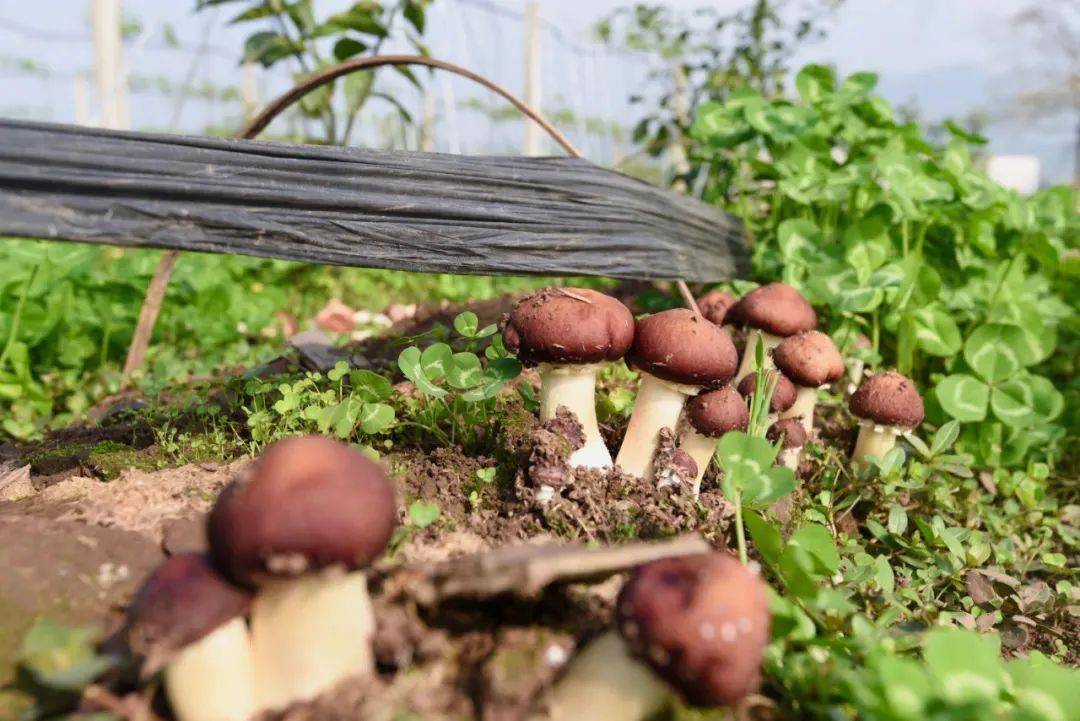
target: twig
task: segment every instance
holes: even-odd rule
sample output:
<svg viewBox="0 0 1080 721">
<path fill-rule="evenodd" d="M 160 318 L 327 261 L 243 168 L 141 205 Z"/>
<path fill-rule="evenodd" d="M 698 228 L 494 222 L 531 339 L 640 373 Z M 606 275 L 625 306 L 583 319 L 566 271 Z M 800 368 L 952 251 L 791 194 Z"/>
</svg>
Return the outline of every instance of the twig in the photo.
<svg viewBox="0 0 1080 721">
<path fill-rule="evenodd" d="M 136 329 L 131 342 L 123 370 L 122 385 L 126 385 L 132 374 L 142 366 L 170 279 L 179 254 L 178 251 L 169 250 L 163 254 L 155 271 L 145 296 Z"/>
<path fill-rule="evenodd" d="M 699 318 L 703 317 L 701 312 L 688 286 L 684 280 L 680 279 L 675 281 L 677 288 L 687 307 L 693 311 Z"/>
</svg>

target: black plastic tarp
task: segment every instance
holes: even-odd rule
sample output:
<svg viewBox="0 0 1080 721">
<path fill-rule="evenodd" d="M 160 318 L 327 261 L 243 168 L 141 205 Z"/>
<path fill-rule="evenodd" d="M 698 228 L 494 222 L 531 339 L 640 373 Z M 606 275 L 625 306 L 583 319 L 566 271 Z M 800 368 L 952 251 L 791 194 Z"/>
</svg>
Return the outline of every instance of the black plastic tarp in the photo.
<svg viewBox="0 0 1080 721">
<path fill-rule="evenodd" d="M 110 131 L 44 123 L 0 120 L 0 235 L 272 257 L 320 263 L 418 271 L 493 274 L 594 275 L 624 278 L 671 279 L 705 282 L 746 275 L 749 260 L 738 221 L 715 208 L 578 159 L 463 156 L 354 149 L 174 135 Z"/>
</svg>

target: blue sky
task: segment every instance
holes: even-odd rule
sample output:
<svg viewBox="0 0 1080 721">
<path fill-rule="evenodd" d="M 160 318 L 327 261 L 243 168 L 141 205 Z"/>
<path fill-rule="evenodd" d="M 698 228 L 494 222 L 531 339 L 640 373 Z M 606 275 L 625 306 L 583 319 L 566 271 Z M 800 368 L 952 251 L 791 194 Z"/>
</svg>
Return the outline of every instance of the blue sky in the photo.
<svg viewBox="0 0 1080 721">
<path fill-rule="evenodd" d="M 915 104 L 927 120 L 962 115 L 974 109 L 988 110 L 996 120 L 990 130 L 993 153 L 1034 153 L 1042 159 L 1045 179 L 1060 181 L 1071 178 L 1075 119 L 1064 117 L 1036 122 L 1011 118 L 1010 97 L 1024 85 L 1044 79 L 1046 58 L 1017 30 L 1011 18 L 1037 0 L 849 0 L 830 25 L 828 39 L 805 49 L 799 61 L 832 62 L 843 73 L 869 69 L 881 74 L 880 90 L 893 102 Z M 0 0 L 0 113 L 68 122 L 74 120 L 74 74 L 92 69 L 92 49 L 88 41 L 87 0 Z M 648 64 L 642 59 L 617 58 L 589 48 L 594 21 L 626 1 L 612 0 L 541 0 L 541 12 L 561 33 L 544 35 L 544 108 L 569 107 L 580 114 L 633 121 L 625 98 L 639 86 Z M 125 0 L 125 13 L 138 17 L 150 32 L 126 52 L 129 69 L 136 74 L 228 84 L 238 82 L 239 72 L 229 53 L 237 54 L 249 29 L 225 26 L 228 10 L 216 17 L 192 13 L 193 0 Z M 523 76 L 520 23 L 512 17 L 524 7 L 524 0 L 436 0 L 429 37 L 434 55 L 469 66 L 517 90 Z M 457 152 L 513 152 L 519 141 L 520 127 L 497 125 L 453 109 L 474 91 L 454 80 L 435 83 L 445 112 L 440 114 L 439 149 Z M 171 117 L 180 117 L 176 129 L 192 132 L 221 121 L 236 109 L 191 100 L 177 110 L 175 100 L 149 92 L 131 97 L 134 126 L 161 128 Z M 209 37 L 209 44 L 226 52 L 197 59 L 194 52 L 161 49 L 161 31 L 168 23 L 189 46 Z M 267 99 L 289 83 L 287 73 L 277 72 L 260 78 L 261 95 Z M 48 69 L 48 76 L 31 76 L 11 70 L 12 61 L 30 57 Z M 612 149 L 598 141 L 585 143 L 587 153 L 603 161 Z M 417 108 L 420 100 L 408 87 L 396 87 L 408 107 Z M 691 10 L 708 0 L 668 0 L 673 8 Z M 346 0 L 316 0 L 321 13 L 347 5 Z M 576 56 L 560 49 L 561 38 L 588 51 Z M 715 0 L 716 7 L 736 8 L 737 0 Z M 506 10 L 501 14 L 483 10 L 484 3 Z M 374 134 L 359 140 L 376 143 Z"/>
</svg>

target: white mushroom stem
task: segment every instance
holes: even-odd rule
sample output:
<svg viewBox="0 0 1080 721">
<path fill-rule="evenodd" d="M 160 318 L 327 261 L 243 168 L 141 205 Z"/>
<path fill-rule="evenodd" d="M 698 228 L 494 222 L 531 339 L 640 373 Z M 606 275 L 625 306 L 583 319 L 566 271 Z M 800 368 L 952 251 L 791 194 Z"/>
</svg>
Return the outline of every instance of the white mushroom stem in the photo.
<svg viewBox="0 0 1080 721">
<path fill-rule="evenodd" d="M 334 568 L 304 574 L 295 578 L 271 580 L 256 593 L 251 612 L 251 634 L 256 676 L 256 696 L 260 710 L 280 709 L 294 702 L 313 698 L 348 677 L 370 674 L 374 668 L 372 641 L 375 623 L 364 573 Z"/>
<path fill-rule="evenodd" d="M 766 369 L 774 368 L 770 351 L 782 342 L 783 338 L 758 329 L 752 329 L 747 338 L 739 369 L 732 382 L 736 385 L 745 377 L 757 370 L 756 359 L 756 348 L 759 336 L 762 340 L 765 352 L 764 365 Z"/>
<path fill-rule="evenodd" d="M 219 627 L 195 643 L 184 648 L 165 666 L 164 679 L 166 693 L 175 716 L 180 721 L 247 721 L 257 710 L 255 696 L 252 652 L 246 623 L 244 617 L 237 617 Z"/>
<path fill-rule="evenodd" d="M 868 421 L 860 422 L 860 429 L 852 459 L 856 463 L 865 462 L 868 456 L 873 456 L 881 460 L 896 444 L 897 438 L 904 430 L 896 427 L 878 425 Z"/>
<path fill-rule="evenodd" d="M 817 388 L 799 386 L 794 404 L 786 411 L 780 414 L 780 419 L 793 418 L 799 418 L 804 429 L 809 436 L 813 427 L 813 419 L 818 393 Z"/>
<path fill-rule="evenodd" d="M 707 436 L 696 431 L 691 424 L 685 423 L 679 438 L 679 448 L 689 454 L 697 465 L 698 472 L 693 484 L 693 498 L 698 499 L 702 480 L 708 467 L 712 462 L 719 439 Z"/>
<path fill-rule="evenodd" d="M 849 363 L 848 369 L 850 381 L 847 387 L 847 391 L 849 395 L 853 394 L 861 383 L 863 378 L 865 366 L 865 361 L 860 358 L 852 358 Z"/>
<path fill-rule="evenodd" d="M 782 465 L 794 471 L 798 470 L 799 463 L 802 451 L 802 447 L 782 448 L 777 457 L 777 462 Z"/>
<path fill-rule="evenodd" d="M 604 468 L 612 466 L 612 459 L 599 430 L 595 405 L 595 381 L 599 364 L 577 365 L 540 364 L 539 371 L 541 379 L 540 420 L 545 421 L 554 418 L 559 406 L 564 406 L 576 416 L 584 428 L 585 444 L 571 455 L 570 462 L 577 467 Z"/>
<path fill-rule="evenodd" d="M 653 459 L 657 449 L 660 429 L 666 427 L 675 430 L 686 399 L 700 391 L 700 387 L 669 383 L 643 371 L 633 412 L 615 463 L 627 473 L 652 481 L 654 476 Z"/>
<path fill-rule="evenodd" d="M 640 721 L 655 715 L 670 703 L 671 691 L 648 667 L 630 655 L 622 638 L 614 631 L 608 631 L 591 642 L 571 661 L 564 674 L 550 692 L 546 710 L 532 715 L 532 721 Z"/>
</svg>

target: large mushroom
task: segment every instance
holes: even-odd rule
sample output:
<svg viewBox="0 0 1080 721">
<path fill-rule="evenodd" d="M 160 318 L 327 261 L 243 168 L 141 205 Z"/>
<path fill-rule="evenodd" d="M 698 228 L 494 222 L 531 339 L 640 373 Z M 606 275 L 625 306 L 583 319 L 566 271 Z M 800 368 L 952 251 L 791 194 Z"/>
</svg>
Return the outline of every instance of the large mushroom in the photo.
<svg viewBox="0 0 1080 721">
<path fill-rule="evenodd" d="M 374 621 L 363 568 L 379 556 L 389 540 L 398 514 L 393 485 L 380 466 L 343 443 L 315 436 L 289 439 L 276 444 L 259 457 L 242 477 L 232 482 L 222 493 L 208 517 L 208 534 L 213 560 L 234 582 L 258 588 L 251 609 L 251 633 L 256 676 L 256 694 L 261 709 L 277 709 L 315 696 L 346 677 L 371 673 L 373 666 L 372 640 Z"/>
<path fill-rule="evenodd" d="M 727 554 L 709 553 L 655 561 L 635 569 L 616 600 L 617 633 L 607 632 L 590 643 L 569 665 L 549 696 L 546 720 L 640 721 L 661 712 L 670 702 L 673 691 L 691 705 L 703 707 L 734 705 L 756 689 L 760 682 L 762 657 L 769 638 L 770 618 L 767 588 L 758 575 Z"/>
<path fill-rule="evenodd" d="M 802 449 L 807 442 L 808 436 L 800 418 L 785 418 L 773 423 L 766 432 L 767 439 L 773 443 L 780 441 L 781 445 L 777 460 L 781 464 L 792 470 L 797 472 Z"/>
<path fill-rule="evenodd" d="M 245 617 L 251 602 L 251 593 L 231 584 L 218 574 L 203 554 L 187 553 L 174 556 L 162 563 L 146 580 L 127 609 L 124 633 L 129 649 L 142 659 L 141 674 L 145 679 L 163 668 L 166 694 L 175 716 L 180 721 L 247 721 L 256 711 L 252 652 Z"/>
<path fill-rule="evenodd" d="M 503 323 L 502 331 L 505 344 L 526 365 L 538 365 L 541 381 L 541 422 L 554 418 L 559 405 L 572 411 L 584 428 L 585 445 L 572 454 L 572 465 L 599 468 L 611 466 L 612 459 L 598 428 L 595 405 L 595 377 L 601 363 L 621 359 L 630 347 L 634 337 L 634 319 L 629 310 L 616 299 L 593 290 L 578 288 L 547 288 L 522 298 Z"/>
<path fill-rule="evenodd" d="M 920 424 L 924 417 L 924 405 L 913 381 L 896 371 L 883 371 L 870 376 L 850 398 L 849 409 L 860 421 L 860 428 L 853 456 L 854 463 L 864 462 L 870 456 L 881 458 L 896 445 L 897 436 L 908 433 Z"/>
<path fill-rule="evenodd" d="M 633 344 L 627 357 L 629 364 L 641 372 L 641 379 L 633 411 L 616 462 L 625 472 L 652 481 L 654 460 L 660 428 L 675 429 L 685 400 L 706 388 L 716 388 L 728 383 L 737 367 L 737 355 L 730 337 L 717 326 L 688 309 L 672 309 L 638 319 Z"/>
<path fill-rule="evenodd" d="M 773 361 L 777 368 L 799 387 L 795 403 L 781 414 L 780 418 L 799 418 L 807 434 L 811 433 L 818 388 L 841 379 L 844 373 L 843 359 L 831 338 L 825 334 L 815 330 L 805 332 L 786 338 L 773 350 Z"/>
<path fill-rule="evenodd" d="M 743 397 L 732 387 L 726 386 L 717 390 L 703 391 L 688 402 L 684 410 L 684 423 L 679 435 L 680 449 L 688 453 L 695 463 L 697 469 L 692 488 L 694 498 L 698 497 L 702 480 L 715 452 L 718 441 L 725 434 L 731 431 L 746 429 L 749 421 L 749 410 Z"/>
<path fill-rule="evenodd" d="M 750 328 L 740 366 L 736 375 L 736 383 L 756 369 L 756 353 L 757 339 L 761 338 L 766 352 L 765 365 L 771 367 L 769 352 L 778 345 L 783 338 L 816 328 L 817 316 L 812 306 L 797 290 L 783 283 L 771 283 L 750 291 L 728 310 L 726 320 L 737 325 L 743 325 Z"/>
<path fill-rule="evenodd" d="M 766 372 L 766 387 L 772 382 L 773 392 L 770 399 L 768 413 L 771 420 L 775 420 L 778 415 L 788 410 L 795 403 L 797 396 L 797 390 L 794 384 L 786 376 L 774 369 Z M 742 396 L 748 400 L 757 392 L 757 373 L 751 373 L 745 377 L 738 383 L 737 390 Z"/>
</svg>

